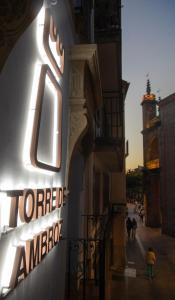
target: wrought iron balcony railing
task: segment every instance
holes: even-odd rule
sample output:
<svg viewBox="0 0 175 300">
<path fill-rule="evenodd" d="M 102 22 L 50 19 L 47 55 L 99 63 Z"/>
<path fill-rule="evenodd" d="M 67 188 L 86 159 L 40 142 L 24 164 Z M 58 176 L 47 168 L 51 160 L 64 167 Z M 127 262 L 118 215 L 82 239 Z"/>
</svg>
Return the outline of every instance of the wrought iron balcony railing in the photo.
<svg viewBox="0 0 175 300">
<path fill-rule="evenodd" d="M 94 28 L 95 32 L 95 37 L 96 39 L 103 38 L 111 39 L 111 37 L 115 37 L 120 36 L 121 30 L 121 15 L 120 8 L 121 10 L 120 1 L 118 0 L 119 1 L 113 0 L 96 0 L 95 3 L 95 24 Z"/>
<path fill-rule="evenodd" d="M 96 112 L 95 119 L 95 139 L 97 144 L 103 143 L 108 144 L 117 144 L 119 141 L 123 139 L 124 130 L 123 125 L 123 102 L 120 98 L 119 95 L 113 92 L 108 92 L 104 93 L 104 102 L 103 107 L 102 107 Z"/>
<path fill-rule="evenodd" d="M 69 300 L 76 299 L 80 299 L 84 300 L 89 299 L 89 296 L 93 296 L 94 291 L 96 295 L 96 299 L 103 300 L 105 299 L 105 240 L 108 234 L 109 229 L 112 223 L 112 211 L 109 207 L 108 213 L 104 215 L 93 215 L 89 214 L 81 216 L 86 219 L 86 237 L 82 238 L 72 239 L 68 239 L 69 252 L 68 257 L 68 275 L 67 298 L 65 298 Z M 91 289 L 88 293 L 89 288 L 89 284 L 91 284 Z"/>
<path fill-rule="evenodd" d="M 120 38 L 121 34 L 121 1 L 111 0 L 72 0 L 74 11 L 76 22 L 76 29 L 79 34 L 81 39 L 83 37 L 92 42 L 92 36 L 95 37 L 95 42 L 102 40 L 115 40 Z"/>
</svg>

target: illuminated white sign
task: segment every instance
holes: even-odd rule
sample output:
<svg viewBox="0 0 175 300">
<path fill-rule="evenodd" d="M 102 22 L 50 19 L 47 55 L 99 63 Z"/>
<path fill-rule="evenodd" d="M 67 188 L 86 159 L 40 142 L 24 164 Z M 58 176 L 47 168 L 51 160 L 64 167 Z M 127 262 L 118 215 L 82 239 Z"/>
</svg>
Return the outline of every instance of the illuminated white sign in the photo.
<svg viewBox="0 0 175 300">
<path fill-rule="evenodd" d="M 63 206 L 66 195 L 66 188 L 62 187 L 47 187 L 49 188 L 10 190 L 5 190 L 0 192 L 0 229 L 2 244 L 2 248 L 6 249 L 1 266 L 0 290 L 1 296 L 12 289 L 34 269 L 51 249 L 58 243 L 61 235 L 61 231 L 62 221 L 60 217 L 60 208 Z M 47 8 L 43 7 L 40 12 L 37 18 L 37 43 L 40 55 L 40 59 L 35 62 L 33 81 L 24 145 L 23 158 L 25 166 L 29 169 L 51 175 L 59 171 L 61 164 L 61 137 L 62 115 L 62 95 L 61 82 L 64 71 L 64 50 L 59 38 L 53 19 Z M 53 117 L 52 156 L 52 162 L 48 164 L 38 158 L 38 144 L 42 109 L 45 87 L 49 88 L 54 113 Z"/>
<path fill-rule="evenodd" d="M 20 225 L 19 218 L 21 223 L 26 224 L 18 228 L 18 238 L 12 236 L 11 241 L 7 250 L 6 258 L 2 267 L 3 271 L 2 286 L 9 289 L 12 289 L 33 270 L 51 249 L 56 245 L 60 238 L 62 221 L 60 218 L 60 209 L 64 203 L 64 198 L 66 194 L 66 188 L 58 188 L 37 189 L 33 190 L 31 189 L 11 191 L 7 191 L 5 199 L 5 194 L 1 195 L 4 201 L 8 199 L 8 208 L 6 208 L 6 226 L 10 229 L 18 227 Z M 3 206 L 1 206 L 1 218 L 3 215 Z M 13 231 L 9 231 L 6 235 L 13 234 Z M 0 221 L 4 220 L 2 217 Z"/>
<path fill-rule="evenodd" d="M 43 7 L 38 15 L 37 30 L 37 42 L 40 54 L 41 60 L 37 60 L 35 64 L 33 83 L 29 111 L 23 155 L 24 163 L 30 169 L 34 169 L 37 171 L 46 173 L 59 171 L 61 164 L 61 134 L 62 112 L 62 92 L 60 82 L 64 72 L 64 50 L 52 18 L 49 13 L 49 9 Z M 52 157 L 52 163 L 50 164 L 39 160 L 37 152 L 41 117 L 42 103 L 43 105 L 44 90 L 46 86 L 49 88 L 53 96 L 54 114 L 53 118 L 54 120 L 54 124 L 52 133 L 53 137 L 52 147 L 53 151 Z"/>
</svg>

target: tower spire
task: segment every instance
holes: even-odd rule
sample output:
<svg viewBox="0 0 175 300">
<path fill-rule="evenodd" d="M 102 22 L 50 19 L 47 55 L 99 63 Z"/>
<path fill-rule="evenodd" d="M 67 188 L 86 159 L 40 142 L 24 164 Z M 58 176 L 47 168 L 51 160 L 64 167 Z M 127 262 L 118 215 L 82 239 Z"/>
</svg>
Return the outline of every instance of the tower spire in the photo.
<svg viewBox="0 0 175 300">
<path fill-rule="evenodd" d="M 149 77 L 149 73 L 146 75 L 147 79 L 146 88 L 146 92 L 144 96 L 143 97 L 143 101 L 152 101 L 156 99 L 155 93 L 154 95 L 151 91 L 151 85 Z"/>
<path fill-rule="evenodd" d="M 147 88 L 146 89 L 147 95 L 150 95 L 151 91 L 151 86 L 149 78 L 147 81 Z"/>
</svg>

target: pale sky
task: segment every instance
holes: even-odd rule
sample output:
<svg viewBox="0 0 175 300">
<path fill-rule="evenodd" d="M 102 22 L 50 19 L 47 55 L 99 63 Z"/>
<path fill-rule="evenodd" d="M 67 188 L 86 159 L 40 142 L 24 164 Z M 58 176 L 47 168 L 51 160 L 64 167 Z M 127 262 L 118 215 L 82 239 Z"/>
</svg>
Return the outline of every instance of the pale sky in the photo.
<svg viewBox="0 0 175 300">
<path fill-rule="evenodd" d="M 125 107 L 126 129 L 126 137 L 129 141 L 129 156 L 126 160 L 126 168 L 134 168 L 139 165 L 143 165 L 142 144 L 142 134 L 140 133 L 142 129 L 142 108 L 140 104 L 146 89 L 146 75 L 148 72 L 151 83 L 152 92 L 156 94 L 159 89 L 160 91 L 160 96 L 163 98 L 175 92 L 175 0 L 122 0 L 122 44 L 123 66 L 123 79 L 131 83 L 126 98 Z"/>
</svg>

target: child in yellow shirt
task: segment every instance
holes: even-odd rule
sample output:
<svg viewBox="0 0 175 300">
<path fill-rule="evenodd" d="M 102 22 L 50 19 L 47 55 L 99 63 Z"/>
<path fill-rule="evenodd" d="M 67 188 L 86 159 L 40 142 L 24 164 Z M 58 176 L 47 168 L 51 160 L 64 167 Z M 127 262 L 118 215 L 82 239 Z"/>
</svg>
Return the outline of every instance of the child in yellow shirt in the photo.
<svg viewBox="0 0 175 300">
<path fill-rule="evenodd" d="M 146 255 L 147 272 L 147 275 L 149 279 L 153 278 L 154 274 L 153 268 L 156 261 L 156 256 L 154 251 L 153 248 L 149 247 L 147 252 Z"/>
</svg>

